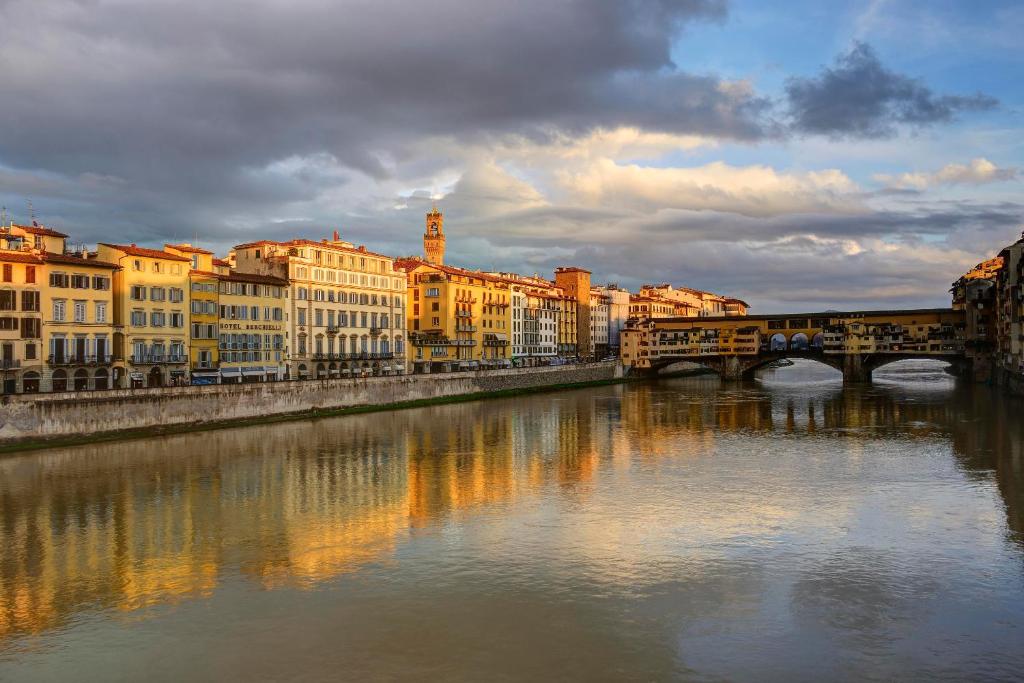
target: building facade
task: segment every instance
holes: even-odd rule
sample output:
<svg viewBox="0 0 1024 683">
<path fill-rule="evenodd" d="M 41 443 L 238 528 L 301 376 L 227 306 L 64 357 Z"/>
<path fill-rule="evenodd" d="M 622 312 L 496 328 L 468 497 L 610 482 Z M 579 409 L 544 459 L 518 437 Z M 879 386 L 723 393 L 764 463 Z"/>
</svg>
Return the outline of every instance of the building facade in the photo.
<svg viewBox="0 0 1024 683">
<path fill-rule="evenodd" d="M 234 272 L 269 276 L 288 281 L 286 301 L 288 377 L 299 379 L 405 373 L 406 369 L 405 321 L 407 292 L 405 273 L 395 269 L 395 259 L 340 240 L 335 232 L 334 239 L 319 242 L 297 239 L 286 242 L 262 241 L 236 246 L 233 253 Z"/>
<path fill-rule="evenodd" d="M 594 345 L 591 336 L 590 308 L 591 272 L 580 267 L 564 266 L 555 269 L 555 284 L 563 290 L 567 298 L 572 300 L 575 310 L 575 328 L 576 332 L 575 347 L 575 356 L 586 359 L 594 356 Z M 567 354 L 570 346 L 567 340 L 566 349 Z"/>
<path fill-rule="evenodd" d="M 500 276 L 431 263 L 417 259 L 404 259 L 399 264 L 407 273 L 409 308 L 407 324 L 410 342 L 411 362 L 416 373 L 473 369 L 481 367 L 503 367 L 511 365 L 512 306 L 511 283 Z M 527 338 L 525 317 L 522 335 Z"/>
<path fill-rule="evenodd" d="M 156 387 L 187 383 L 189 371 L 189 303 L 188 299 L 190 258 L 162 251 L 130 245 L 99 243 L 97 250 L 97 259 L 116 265 L 113 294 L 114 356 L 121 360 L 114 363 L 115 386 L 133 388 Z"/>
<path fill-rule="evenodd" d="M 219 299 L 217 327 L 219 331 L 219 383 L 247 383 L 284 380 L 288 375 L 288 325 L 285 314 L 287 303 L 288 280 L 270 276 L 236 272 L 217 275 Z"/>
<path fill-rule="evenodd" d="M 42 290 L 43 347 L 46 351 L 46 366 L 42 374 L 42 391 L 83 391 L 111 388 L 114 378 L 114 359 L 113 346 L 114 324 L 113 280 L 117 269 L 116 265 L 84 254 L 44 253 L 43 259 L 45 263 L 46 285 Z"/>
</svg>

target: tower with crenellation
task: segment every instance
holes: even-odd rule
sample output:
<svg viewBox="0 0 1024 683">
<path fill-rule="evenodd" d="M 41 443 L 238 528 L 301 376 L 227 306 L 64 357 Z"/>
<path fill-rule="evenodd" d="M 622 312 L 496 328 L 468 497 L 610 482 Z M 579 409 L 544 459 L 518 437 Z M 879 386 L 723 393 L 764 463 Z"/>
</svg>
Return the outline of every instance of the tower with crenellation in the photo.
<svg viewBox="0 0 1024 683">
<path fill-rule="evenodd" d="M 439 265 L 444 265 L 445 245 L 445 237 L 443 231 L 443 215 L 435 206 L 430 212 L 426 214 L 426 229 L 423 238 L 425 260 L 432 264 Z"/>
</svg>

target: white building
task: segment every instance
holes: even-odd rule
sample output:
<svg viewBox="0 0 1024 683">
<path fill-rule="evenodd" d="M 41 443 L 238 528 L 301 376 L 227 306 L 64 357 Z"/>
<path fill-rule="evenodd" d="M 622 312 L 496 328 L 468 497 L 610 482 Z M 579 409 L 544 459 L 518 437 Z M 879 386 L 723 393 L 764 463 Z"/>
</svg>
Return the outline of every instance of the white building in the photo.
<svg viewBox="0 0 1024 683">
<path fill-rule="evenodd" d="M 617 355 L 621 345 L 620 337 L 621 331 L 625 328 L 626 322 L 629 317 L 630 293 L 614 284 L 610 284 L 595 289 L 608 299 L 608 346 L 609 352 Z"/>
</svg>

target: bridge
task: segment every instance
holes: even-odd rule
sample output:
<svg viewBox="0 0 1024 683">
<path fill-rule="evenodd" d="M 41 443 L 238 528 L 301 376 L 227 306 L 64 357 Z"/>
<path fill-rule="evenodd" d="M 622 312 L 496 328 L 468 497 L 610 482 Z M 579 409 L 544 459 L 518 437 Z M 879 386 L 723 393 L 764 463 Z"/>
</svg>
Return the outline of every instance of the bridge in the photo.
<svg viewBox="0 0 1024 683">
<path fill-rule="evenodd" d="M 970 361 L 964 352 L 964 311 L 951 309 L 912 309 L 914 310 L 828 312 L 731 317 L 675 317 L 630 319 L 621 336 L 621 361 L 631 372 L 654 373 L 670 365 L 684 361 L 700 364 L 715 371 L 725 379 L 740 379 L 767 365 L 783 359 L 805 358 L 823 363 L 842 371 L 845 383 L 870 381 L 873 370 L 892 362 L 909 359 L 935 359 L 948 362 L 955 372 L 964 373 L 970 369 Z"/>
</svg>

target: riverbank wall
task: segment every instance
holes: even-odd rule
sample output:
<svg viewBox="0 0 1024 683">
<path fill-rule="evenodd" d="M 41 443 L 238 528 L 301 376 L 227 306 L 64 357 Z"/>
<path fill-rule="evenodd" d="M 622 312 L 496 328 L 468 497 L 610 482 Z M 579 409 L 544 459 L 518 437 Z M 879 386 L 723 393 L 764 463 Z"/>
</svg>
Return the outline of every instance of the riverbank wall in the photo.
<svg viewBox="0 0 1024 683">
<path fill-rule="evenodd" d="M 10 450 L 119 437 L 140 436 L 205 428 L 239 426 L 270 420 L 320 416 L 362 410 L 405 407 L 440 401 L 618 381 L 624 378 L 622 365 L 612 362 L 563 366 L 345 379 L 330 379 L 264 383 L 117 390 L 5 396 L 0 403 L 0 449 Z"/>
</svg>

